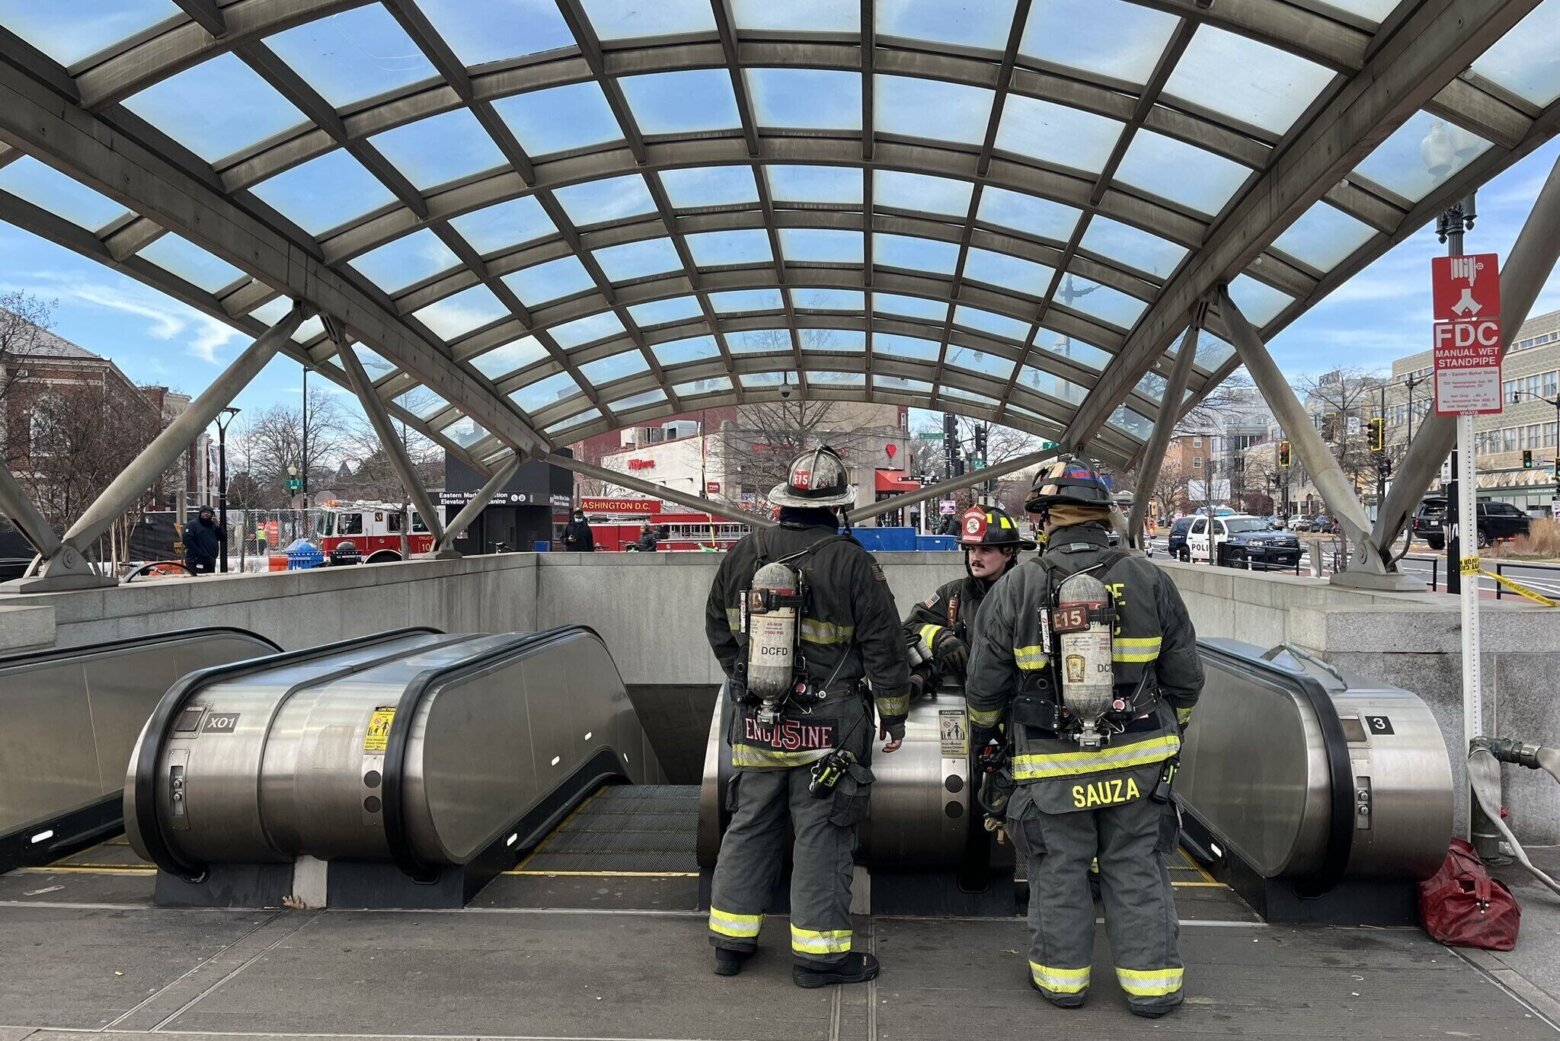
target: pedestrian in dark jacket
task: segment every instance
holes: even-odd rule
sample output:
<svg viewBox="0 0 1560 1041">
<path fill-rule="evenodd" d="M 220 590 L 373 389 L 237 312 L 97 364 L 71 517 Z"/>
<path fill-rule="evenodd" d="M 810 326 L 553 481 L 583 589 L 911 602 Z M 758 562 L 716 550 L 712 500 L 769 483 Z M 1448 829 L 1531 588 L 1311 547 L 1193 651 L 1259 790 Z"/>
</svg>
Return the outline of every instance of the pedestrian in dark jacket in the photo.
<svg viewBox="0 0 1560 1041">
<path fill-rule="evenodd" d="M 652 552 L 656 550 L 659 538 L 656 532 L 648 523 L 643 522 L 639 539 L 628 548 L 632 550 L 642 552 Z"/>
<path fill-rule="evenodd" d="M 582 509 L 574 509 L 571 520 L 563 529 L 562 540 L 567 552 L 593 552 L 595 547 L 593 532 Z"/>
<path fill-rule="evenodd" d="M 215 571 L 222 541 L 225 537 L 225 529 L 216 523 L 213 510 L 209 505 L 201 505 L 196 520 L 186 524 L 183 533 L 183 541 L 185 548 L 185 562 L 192 571 L 199 573 L 211 573 Z"/>
</svg>

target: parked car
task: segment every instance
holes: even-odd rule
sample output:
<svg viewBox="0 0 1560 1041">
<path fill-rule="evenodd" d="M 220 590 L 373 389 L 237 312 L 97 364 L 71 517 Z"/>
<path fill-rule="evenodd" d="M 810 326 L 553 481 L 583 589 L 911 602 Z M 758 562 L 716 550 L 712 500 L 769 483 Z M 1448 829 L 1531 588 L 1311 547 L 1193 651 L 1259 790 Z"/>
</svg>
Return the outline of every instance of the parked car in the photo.
<svg viewBox="0 0 1560 1041">
<path fill-rule="evenodd" d="M 1477 503 L 1477 547 L 1483 548 L 1495 542 L 1528 535 L 1531 521 L 1517 506 L 1502 502 L 1483 500 Z M 1445 545 L 1444 527 L 1448 500 L 1443 496 L 1426 497 L 1417 509 L 1412 521 L 1413 535 L 1425 541 L 1432 550 L 1443 550 Z"/>
<path fill-rule="evenodd" d="M 1269 515 L 1266 519 L 1271 527 L 1275 530 L 1283 530 L 1286 526 L 1286 519 L 1279 515 Z"/>
<path fill-rule="evenodd" d="M 1185 561 L 1189 559 L 1186 539 L 1187 533 L 1192 525 L 1194 518 L 1190 517 L 1181 517 L 1173 522 L 1167 534 L 1167 553 L 1172 559 Z"/>
<path fill-rule="evenodd" d="M 1217 565 L 1260 570 L 1297 567 L 1301 556 L 1300 541 L 1291 534 L 1273 529 L 1265 519 L 1247 515 L 1233 515 L 1228 517 L 1196 518 L 1185 537 L 1190 560 L 1208 560 L 1210 551 L 1210 522 L 1212 526 L 1211 552 Z"/>
<path fill-rule="evenodd" d="M 1296 532 L 1306 532 L 1310 530 L 1310 518 L 1305 515 L 1293 515 L 1288 522 L 1288 530 Z"/>
</svg>

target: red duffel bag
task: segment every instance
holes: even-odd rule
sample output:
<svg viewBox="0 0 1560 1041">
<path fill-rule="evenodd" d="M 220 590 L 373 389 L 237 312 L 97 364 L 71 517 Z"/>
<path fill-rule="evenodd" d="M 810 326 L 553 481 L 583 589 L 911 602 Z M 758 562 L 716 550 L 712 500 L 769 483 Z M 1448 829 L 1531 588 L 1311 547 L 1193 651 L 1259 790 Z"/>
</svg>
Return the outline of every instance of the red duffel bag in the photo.
<svg viewBox="0 0 1560 1041">
<path fill-rule="evenodd" d="M 1468 841 L 1453 837 L 1446 860 L 1436 874 L 1419 884 L 1419 903 L 1421 922 L 1431 937 L 1446 945 L 1505 951 L 1515 948 L 1520 924 L 1520 908 L 1508 887 L 1490 876 L 1480 857 Z"/>
</svg>

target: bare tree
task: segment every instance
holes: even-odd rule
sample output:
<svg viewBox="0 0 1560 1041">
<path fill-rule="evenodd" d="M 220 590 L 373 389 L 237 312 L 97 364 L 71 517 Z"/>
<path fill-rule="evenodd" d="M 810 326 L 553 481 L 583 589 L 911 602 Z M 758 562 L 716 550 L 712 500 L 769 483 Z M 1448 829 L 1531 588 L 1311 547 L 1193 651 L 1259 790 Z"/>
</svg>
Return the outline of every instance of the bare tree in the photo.
<svg viewBox="0 0 1560 1041">
<path fill-rule="evenodd" d="M 283 508 L 290 500 L 285 488 L 290 466 L 298 468 L 300 474 L 307 473 L 307 485 L 312 493 L 332 485 L 341 459 L 350 454 L 349 422 L 335 395 L 327 391 L 311 389 L 308 399 L 307 460 L 304 460 L 304 409 L 276 404 L 260 411 L 235 435 L 230 432 L 229 439 L 245 462 L 243 471 L 253 483 L 260 500 L 252 505 L 262 508 Z"/>
<path fill-rule="evenodd" d="M 390 457 L 366 416 L 354 416 L 344 429 L 345 457 L 358 460 L 358 465 L 343 475 L 339 470 L 334 480 L 337 490 L 346 497 L 390 502 L 403 502 L 408 494 L 394 470 Z M 391 425 L 412 463 L 419 480 L 429 489 L 442 486 L 444 455 L 441 447 L 405 421 L 392 416 Z M 421 388 L 398 400 L 400 405 L 415 414 L 420 414 L 439 400 L 431 392 Z"/>
<path fill-rule="evenodd" d="M 19 291 L 0 293 L 0 400 L 4 399 L 8 391 L 21 379 L 25 378 L 27 360 L 38 353 L 45 344 L 54 337 L 47 331 L 52 322 L 54 302 L 42 300 L 30 294 Z"/>
<path fill-rule="evenodd" d="M 1305 401 L 1308 411 L 1319 419 L 1323 434 L 1340 466 L 1356 488 L 1362 487 L 1362 481 L 1374 480 L 1375 462 L 1369 443 L 1369 417 L 1375 413 L 1382 380 L 1379 376 L 1354 368 L 1341 368 L 1316 376 L 1303 376 L 1295 380 L 1295 387 Z"/>
<path fill-rule="evenodd" d="M 741 486 L 754 487 L 760 496 L 785 479 L 790 461 L 803 450 L 827 443 L 849 461 L 864 459 L 875 442 L 890 430 L 862 427 L 850 413 L 856 406 L 842 402 L 794 398 L 749 404 L 739 408 L 737 421 L 726 428 L 723 439 L 727 471 L 739 473 Z M 897 426 L 890 433 L 899 434 Z"/>
<path fill-rule="evenodd" d="M 21 446 L 13 446 L 25 463 L 16 470 L 17 479 L 55 530 L 64 532 L 116 477 L 125 470 L 160 431 L 163 419 L 134 388 L 106 378 L 94 385 L 74 386 L 65 391 L 40 393 L 29 401 L 29 434 L 23 455 Z M 135 502 L 114 522 L 108 556 L 122 546 L 142 503 Z"/>
</svg>

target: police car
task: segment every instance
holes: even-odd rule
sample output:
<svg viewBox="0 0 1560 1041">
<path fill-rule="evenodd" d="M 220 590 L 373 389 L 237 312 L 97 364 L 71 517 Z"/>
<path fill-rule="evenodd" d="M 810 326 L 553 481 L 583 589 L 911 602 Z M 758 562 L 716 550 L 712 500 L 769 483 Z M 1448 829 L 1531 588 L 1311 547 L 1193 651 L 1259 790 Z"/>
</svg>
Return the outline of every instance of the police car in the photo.
<svg viewBox="0 0 1560 1041">
<path fill-rule="evenodd" d="M 1298 566 L 1301 554 L 1300 542 L 1294 535 L 1273 529 L 1267 520 L 1254 516 L 1237 514 L 1210 518 L 1202 515 L 1195 519 L 1187 533 L 1186 542 L 1189 559 L 1195 562 L 1209 560 L 1211 524 L 1214 559 L 1219 565 L 1262 570 L 1274 568 L 1290 569 Z"/>
</svg>

